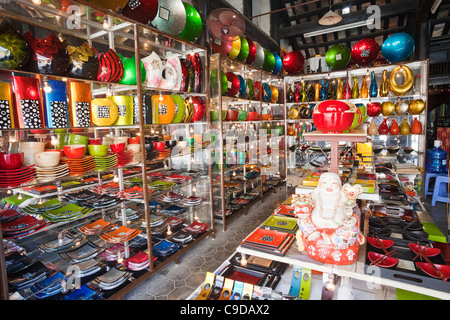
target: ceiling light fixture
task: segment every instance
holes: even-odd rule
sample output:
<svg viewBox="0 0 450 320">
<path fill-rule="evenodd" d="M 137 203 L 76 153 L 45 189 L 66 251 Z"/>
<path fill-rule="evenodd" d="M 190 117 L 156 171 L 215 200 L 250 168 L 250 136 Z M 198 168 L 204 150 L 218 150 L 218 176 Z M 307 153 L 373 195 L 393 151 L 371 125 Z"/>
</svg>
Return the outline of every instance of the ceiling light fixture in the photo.
<svg viewBox="0 0 450 320">
<path fill-rule="evenodd" d="M 329 3 L 330 9 L 318 22 L 320 25 L 333 25 L 339 23 L 342 19 L 342 17 L 333 11 L 331 9 L 331 0 L 330 1 Z"/>
<path fill-rule="evenodd" d="M 317 36 L 324 34 L 341 31 L 350 29 L 358 27 L 361 27 L 373 24 L 374 23 L 374 19 L 369 19 L 371 20 L 366 20 L 348 24 L 325 29 L 323 29 L 307 33 L 303 35 L 305 38 Z"/>
</svg>

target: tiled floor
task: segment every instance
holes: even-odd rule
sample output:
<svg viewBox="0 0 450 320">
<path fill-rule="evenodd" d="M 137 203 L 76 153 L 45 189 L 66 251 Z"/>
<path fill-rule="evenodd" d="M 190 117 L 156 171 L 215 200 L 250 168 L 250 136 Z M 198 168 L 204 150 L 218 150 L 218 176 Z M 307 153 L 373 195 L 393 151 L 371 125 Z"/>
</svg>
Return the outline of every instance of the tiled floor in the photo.
<svg viewBox="0 0 450 320">
<path fill-rule="evenodd" d="M 249 210 L 247 215 L 243 215 L 230 221 L 225 232 L 223 232 L 222 226 L 216 224 L 216 232 L 215 239 L 208 238 L 201 242 L 191 251 L 182 256 L 179 264 L 172 263 L 170 264 L 130 292 L 124 297 L 128 300 L 185 300 L 197 287 L 201 285 L 207 272 L 213 272 L 227 259 L 234 253 L 236 248 L 246 236 L 258 226 L 272 213 L 273 209 L 279 206 L 290 194 L 282 187 L 277 189 L 277 192 L 267 196 L 263 203 L 258 202 Z M 447 234 L 447 208 L 445 203 L 437 203 L 435 207 L 430 206 L 429 199 L 424 205 L 427 210 L 433 218 L 436 224 L 446 236 Z"/>
<path fill-rule="evenodd" d="M 124 298 L 128 300 L 184 300 L 199 286 L 203 283 L 206 273 L 215 271 L 220 265 L 232 255 L 243 239 L 262 223 L 273 211 L 278 206 L 289 197 L 290 193 L 286 191 L 284 187 L 277 188 L 276 193 L 271 193 L 267 195 L 263 203 L 259 202 L 253 205 L 246 215 L 242 215 L 231 220 L 227 225 L 227 229 L 224 233 L 221 225 L 215 224 L 215 239 L 209 238 L 205 239 L 190 251 L 180 258 L 180 264 L 171 263 L 131 291 Z"/>
</svg>

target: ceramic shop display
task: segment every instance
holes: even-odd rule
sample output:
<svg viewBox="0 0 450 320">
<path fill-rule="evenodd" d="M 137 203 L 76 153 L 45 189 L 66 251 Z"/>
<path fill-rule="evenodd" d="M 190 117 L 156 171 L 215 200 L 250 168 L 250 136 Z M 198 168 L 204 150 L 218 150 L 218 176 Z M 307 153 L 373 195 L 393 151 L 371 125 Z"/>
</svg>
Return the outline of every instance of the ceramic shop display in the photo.
<svg viewBox="0 0 450 320">
<path fill-rule="evenodd" d="M 136 1 L 127 1 L 125 5 L 122 10 L 122 15 L 137 21 L 141 23 L 146 25 L 152 21 L 155 18 L 158 11 L 158 0 L 140 0 Z"/>
<path fill-rule="evenodd" d="M 97 76 L 97 81 L 108 82 L 114 82 L 112 83 L 118 82 L 123 78 L 124 72 L 124 67 L 119 55 L 112 49 L 110 49 L 105 53 L 99 53 L 98 56 L 99 64 L 99 68 Z"/>
<path fill-rule="evenodd" d="M 319 179 L 318 186 L 308 195 L 293 195 L 293 201 L 292 203 L 299 227 L 296 236 L 297 245 L 299 251 L 305 251 L 313 259 L 327 264 L 346 265 L 352 264 L 358 260 L 359 248 L 365 241 L 364 237 L 359 228 L 358 207 L 357 209 L 356 199 L 363 191 L 361 185 L 357 185 L 344 184 L 342 187 L 340 178 L 338 174 L 330 172 L 322 173 Z"/>
<path fill-rule="evenodd" d="M 383 43 L 381 47 L 381 53 L 383 57 L 387 60 L 392 63 L 403 61 L 411 55 L 415 48 L 415 43 L 413 38 L 409 34 L 405 33 L 397 33 L 388 37 Z"/>
<path fill-rule="evenodd" d="M 6 82 L 0 82 L 0 129 L 8 129 L 15 128 L 16 123 L 15 122 L 14 109 L 13 102 L 12 89 L 10 83 Z"/>
<path fill-rule="evenodd" d="M 69 127 L 68 110 L 68 106 L 66 92 L 66 82 L 57 80 L 49 80 L 48 85 L 51 88 L 51 92 L 46 92 L 43 89 L 44 103 L 44 115 L 46 126 L 50 128 L 65 128 Z"/>
<path fill-rule="evenodd" d="M 186 23 L 184 28 L 179 35 L 180 38 L 189 41 L 193 42 L 200 38 L 202 34 L 203 28 L 202 20 L 200 15 L 196 8 L 190 4 L 183 2 L 185 8 L 186 14 Z"/>
<path fill-rule="evenodd" d="M 37 73 L 44 74 L 58 75 L 61 76 L 65 75 L 69 65 L 69 55 L 64 45 L 56 35 L 52 33 L 42 40 L 33 36 L 34 35 L 28 30 L 23 36 L 27 42 L 30 49 L 30 57 L 26 66 L 25 65 L 25 70 Z"/>
<path fill-rule="evenodd" d="M 99 63 L 97 50 L 90 46 L 88 42 L 84 42 L 81 46 L 75 47 L 77 46 L 68 45 L 66 49 L 69 55 L 69 64 L 67 72 L 67 76 L 76 78 L 80 78 L 90 80 L 95 80 L 97 76 L 99 68 Z"/>
<path fill-rule="evenodd" d="M 91 87 L 89 83 L 79 82 L 75 82 L 71 81 L 69 85 L 70 89 L 69 123 L 71 127 L 87 127 L 91 126 Z"/>
<path fill-rule="evenodd" d="M 151 22 L 153 26 L 162 31 L 172 35 L 177 36 L 182 32 L 186 25 L 186 10 L 184 5 L 182 1 L 178 0 L 158 0 L 158 9 L 157 13 L 155 17 Z"/>
<path fill-rule="evenodd" d="M 152 52 L 149 56 L 142 59 L 141 60 L 145 69 L 146 73 L 145 80 L 144 78 L 143 85 L 146 86 L 156 88 L 158 87 L 161 80 L 162 66 L 162 62 L 159 56 L 156 52 Z"/>
<path fill-rule="evenodd" d="M 38 79 L 36 78 L 17 76 L 13 76 L 13 86 L 15 94 L 15 105 L 18 124 L 18 128 L 25 128 L 38 129 L 43 127 L 44 123 L 42 99 L 40 93 L 40 87 Z"/>
<path fill-rule="evenodd" d="M 111 126 L 117 121 L 118 117 L 118 108 L 112 99 L 108 98 L 96 98 L 91 101 L 91 113 L 92 123 L 97 126 Z"/>
<path fill-rule="evenodd" d="M 0 24 L 0 56 L 2 57 L 0 60 L 0 68 L 12 70 L 19 70 L 23 68 L 27 63 L 30 55 L 30 50 L 27 42 L 20 32 L 10 23 L 6 20 Z"/>
</svg>

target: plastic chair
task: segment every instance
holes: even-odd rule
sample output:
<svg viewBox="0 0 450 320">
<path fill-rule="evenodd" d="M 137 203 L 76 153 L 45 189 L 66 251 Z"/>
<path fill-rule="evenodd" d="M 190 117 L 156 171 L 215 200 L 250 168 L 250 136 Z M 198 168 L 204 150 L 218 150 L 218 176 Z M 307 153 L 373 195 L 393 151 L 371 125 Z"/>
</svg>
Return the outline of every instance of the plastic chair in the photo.
<svg viewBox="0 0 450 320">
<path fill-rule="evenodd" d="M 449 195 L 447 191 L 447 185 L 449 182 L 449 177 L 446 175 L 438 175 L 436 178 L 432 199 L 432 203 L 431 201 L 432 206 L 435 206 L 437 201 L 447 203 L 449 198 Z"/>
<path fill-rule="evenodd" d="M 425 185 L 424 194 L 425 198 L 429 195 L 433 195 L 433 188 L 430 189 L 430 180 L 433 178 L 435 178 L 440 175 L 445 175 L 446 177 L 446 174 L 438 173 L 434 173 L 426 172 L 425 177 Z"/>
</svg>

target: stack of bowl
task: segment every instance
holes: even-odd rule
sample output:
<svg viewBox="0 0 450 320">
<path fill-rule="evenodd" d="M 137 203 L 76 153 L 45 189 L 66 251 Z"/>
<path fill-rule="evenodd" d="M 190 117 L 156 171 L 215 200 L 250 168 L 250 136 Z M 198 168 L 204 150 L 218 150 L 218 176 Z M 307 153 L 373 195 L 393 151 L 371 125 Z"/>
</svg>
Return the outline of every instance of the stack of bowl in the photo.
<svg viewBox="0 0 450 320">
<path fill-rule="evenodd" d="M 35 163 L 35 161 L 34 157 L 35 153 L 42 152 L 45 150 L 45 143 L 43 142 L 29 142 L 25 141 L 19 143 L 19 152 L 23 153 L 24 155 L 24 160 L 23 164 L 26 166 L 29 166 Z"/>
<path fill-rule="evenodd" d="M 140 141 L 140 137 L 138 136 L 134 137 L 130 137 L 128 140 L 128 143 L 126 148 L 127 150 L 131 150 L 133 156 L 132 158 L 132 162 L 136 162 L 137 163 L 141 162 L 142 158 Z"/>
<path fill-rule="evenodd" d="M 63 147 L 65 157 L 61 158 L 60 163 L 63 164 L 67 164 L 69 168 L 70 175 L 75 176 L 87 173 L 87 172 L 92 171 L 95 167 L 95 163 L 92 155 L 86 156 L 85 154 L 87 149 L 85 144 L 79 144 L 77 145 L 67 145 Z"/>
<path fill-rule="evenodd" d="M 16 153 L 6 153 L 0 152 L 0 187 L 6 188 L 11 187 L 16 187 L 31 181 L 35 179 L 35 171 L 34 164 L 24 167 L 24 152 Z"/>
<path fill-rule="evenodd" d="M 36 177 L 39 182 L 46 182 L 61 178 L 65 176 L 69 175 L 69 168 L 67 164 L 61 164 L 60 166 L 61 152 L 58 150 L 47 150 L 47 151 L 35 153 L 34 159 L 36 166 Z"/>
</svg>

